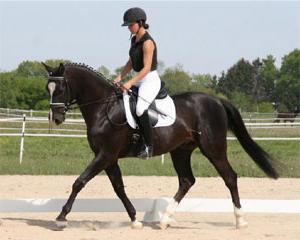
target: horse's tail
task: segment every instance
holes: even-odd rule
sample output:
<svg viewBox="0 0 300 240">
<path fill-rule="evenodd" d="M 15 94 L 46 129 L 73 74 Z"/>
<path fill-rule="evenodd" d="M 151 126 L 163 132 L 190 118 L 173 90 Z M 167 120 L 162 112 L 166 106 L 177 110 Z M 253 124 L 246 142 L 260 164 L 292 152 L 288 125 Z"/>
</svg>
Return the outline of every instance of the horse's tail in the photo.
<svg viewBox="0 0 300 240">
<path fill-rule="evenodd" d="M 266 174 L 268 176 L 272 178 L 277 179 L 279 176 L 277 172 L 272 165 L 271 162 L 273 160 L 270 155 L 261 148 L 256 142 L 252 140 L 246 128 L 241 116 L 239 112 L 232 104 L 225 100 L 221 99 L 221 101 L 226 111 L 228 120 L 228 127 L 235 135 L 244 149 L 255 162 Z"/>
</svg>

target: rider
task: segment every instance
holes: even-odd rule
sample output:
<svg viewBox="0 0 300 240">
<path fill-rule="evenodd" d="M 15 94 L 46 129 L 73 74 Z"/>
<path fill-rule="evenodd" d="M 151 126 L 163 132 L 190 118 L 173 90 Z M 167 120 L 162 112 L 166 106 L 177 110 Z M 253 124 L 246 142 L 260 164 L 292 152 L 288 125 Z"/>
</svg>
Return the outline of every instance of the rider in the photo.
<svg viewBox="0 0 300 240">
<path fill-rule="evenodd" d="M 161 87 L 161 81 L 157 71 L 157 46 L 147 30 L 149 26 L 146 22 L 147 18 L 144 10 L 136 7 L 128 9 L 124 14 L 122 27 L 126 25 L 133 36 L 131 39 L 131 46 L 129 52 L 129 59 L 123 68 L 120 75 L 117 76 L 114 81 L 116 83 L 120 82 L 125 75 L 133 69 L 136 73 L 133 77 L 122 86 L 124 92 L 128 91 L 133 85 L 138 87 L 138 97 L 136 109 L 136 113 L 138 117 L 138 125 L 145 144 L 143 150 L 138 155 L 138 157 L 145 158 L 151 157 L 153 153 L 152 135 L 152 131 L 148 113 L 148 109 L 150 105 L 156 97 Z"/>
</svg>

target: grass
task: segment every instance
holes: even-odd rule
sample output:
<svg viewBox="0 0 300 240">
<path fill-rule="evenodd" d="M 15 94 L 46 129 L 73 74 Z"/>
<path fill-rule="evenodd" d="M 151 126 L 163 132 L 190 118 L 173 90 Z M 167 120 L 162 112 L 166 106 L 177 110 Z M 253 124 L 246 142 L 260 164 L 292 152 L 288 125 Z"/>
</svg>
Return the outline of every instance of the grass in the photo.
<svg viewBox="0 0 300 240">
<path fill-rule="evenodd" d="M 0 174 L 22 174 L 45 175 L 78 175 L 83 171 L 93 157 L 93 155 L 87 143 L 86 139 L 64 138 L 55 138 L 29 137 L 25 138 L 25 149 L 22 165 L 19 164 L 19 159 L 20 137 L 0 137 Z M 300 177 L 300 141 L 260 141 L 259 144 L 269 153 L 279 160 L 280 164 L 279 172 L 282 177 Z M 165 163 L 161 165 L 161 157 L 155 157 L 151 160 L 125 159 L 120 159 L 120 166 L 124 175 L 139 175 L 176 176 L 169 154 L 165 154 Z M 228 141 L 228 156 L 231 164 L 239 176 L 258 177 L 264 177 L 265 175 L 254 163 L 245 152 L 237 141 Z M 218 175 L 213 167 L 205 157 L 201 154 L 199 150 L 195 150 L 192 156 L 192 167 L 195 176 L 204 176 L 209 177 Z"/>
</svg>

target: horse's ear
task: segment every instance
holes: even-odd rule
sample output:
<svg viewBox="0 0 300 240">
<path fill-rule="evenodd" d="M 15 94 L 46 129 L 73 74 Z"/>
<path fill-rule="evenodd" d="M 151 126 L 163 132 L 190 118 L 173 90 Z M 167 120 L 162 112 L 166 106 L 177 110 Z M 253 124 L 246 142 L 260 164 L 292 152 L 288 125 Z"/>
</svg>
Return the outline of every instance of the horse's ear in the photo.
<svg viewBox="0 0 300 240">
<path fill-rule="evenodd" d="M 54 69 L 43 62 L 40 63 L 44 66 L 48 73 L 49 75 L 49 73 L 54 71 Z"/>
<path fill-rule="evenodd" d="M 65 67 L 63 63 L 60 63 L 59 67 L 58 68 L 58 72 L 60 75 L 64 75 L 63 74 L 65 70 Z"/>
</svg>

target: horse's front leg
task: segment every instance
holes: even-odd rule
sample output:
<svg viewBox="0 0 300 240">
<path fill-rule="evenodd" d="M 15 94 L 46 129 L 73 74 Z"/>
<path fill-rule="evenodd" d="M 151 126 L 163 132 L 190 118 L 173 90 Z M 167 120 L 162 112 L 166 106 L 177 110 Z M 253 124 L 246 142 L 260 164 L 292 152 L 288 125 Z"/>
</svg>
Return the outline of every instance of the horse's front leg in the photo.
<svg viewBox="0 0 300 240">
<path fill-rule="evenodd" d="M 122 202 L 131 220 L 131 227 L 135 229 L 139 229 L 143 227 L 142 223 L 136 220 L 136 211 L 130 200 L 129 200 L 125 191 L 122 176 L 121 171 L 118 164 L 117 163 L 115 164 L 110 166 L 105 170 L 111 182 L 115 192 L 119 198 Z"/>
<path fill-rule="evenodd" d="M 73 204 L 77 195 L 86 184 L 88 182 L 95 176 L 100 172 L 107 167 L 111 158 L 106 155 L 102 152 L 101 152 L 96 155 L 96 156 L 80 176 L 77 178 L 72 187 L 72 191 L 69 197 L 67 202 L 63 207 L 61 212 L 57 218 L 56 217 L 56 222 L 57 226 L 62 227 L 66 227 L 67 223 L 66 216 L 71 210 Z"/>
</svg>

